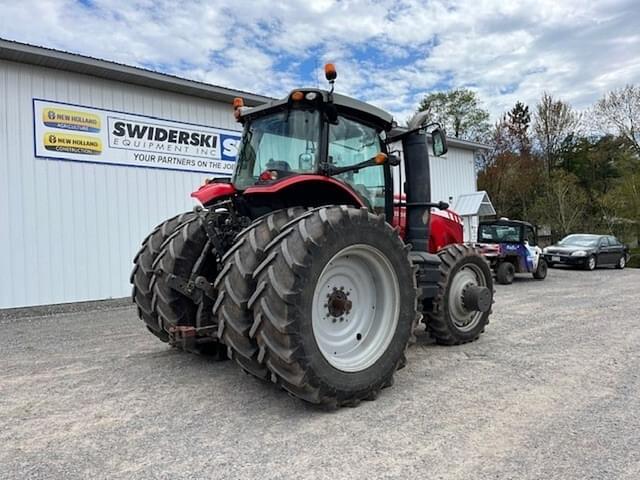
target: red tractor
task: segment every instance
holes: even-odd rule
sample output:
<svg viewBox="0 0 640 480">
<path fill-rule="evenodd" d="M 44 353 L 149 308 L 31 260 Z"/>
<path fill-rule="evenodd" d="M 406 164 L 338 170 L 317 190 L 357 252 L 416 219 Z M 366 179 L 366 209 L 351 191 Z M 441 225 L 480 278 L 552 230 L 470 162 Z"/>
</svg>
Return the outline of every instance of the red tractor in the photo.
<svg viewBox="0 0 640 480">
<path fill-rule="evenodd" d="M 448 245 L 435 254 L 429 253 L 431 207 L 446 208 L 446 203 L 431 203 L 428 140 L 435 156 L 447 152 L 445 133 L 437 126 L 430 134 L 418 115 L 408 128 L 397 128 L 391 115 L 366 103 L 333 92 L 335 69 L 329 64 L 325 70 L 332 89 L 296 89 L 284 99 L 253 108 L 244 107 L 240 98 L 234 101 L 235 118 L 245 126 L 233 178 L 214 179 L 192 194 L 203 206 L 162 223 L 147 237 L 134 261 L 133 298 L 149 330 L 162 340 L 186 350 L 224 352 L 250 374 L 276 383 L 289 393 L 308 402 L 338 407 L 375 399 L 382 388 L 392 384 L 394 372 L 405 364 L 405 350 L 419 321 L 441 345 L 457 345 L 477 339 L 488 323 L 493 297 L 492 275 L 487 263 L 472 247 L 461 244 Z M 406 178 L 406 229 L 394 228 L 394 195 L 392 166 L 400 164 L 399 156 L 388 152 L 388 144 L 401 142 Z"/>
</svg>

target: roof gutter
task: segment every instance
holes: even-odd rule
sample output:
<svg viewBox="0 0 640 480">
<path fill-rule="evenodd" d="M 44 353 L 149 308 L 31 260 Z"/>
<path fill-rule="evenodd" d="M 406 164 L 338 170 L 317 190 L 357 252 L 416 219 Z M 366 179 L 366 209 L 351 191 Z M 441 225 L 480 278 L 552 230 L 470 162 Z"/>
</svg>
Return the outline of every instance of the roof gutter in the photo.
<svg viewBox="0 0 640 480">
<path fill-rule="evenodd" d="M 142 86 L 218 101 L 231 102 L 234 97 L 242 96 L 246 105 L 253 106 L 260 105 L 272 100 L 272 98 L 256 94 L 208 84 L 140 68 L 72 53 L 7 40 L 0 38 L 0 60 L 4 60 L 67 71 Z"/>
</svg>

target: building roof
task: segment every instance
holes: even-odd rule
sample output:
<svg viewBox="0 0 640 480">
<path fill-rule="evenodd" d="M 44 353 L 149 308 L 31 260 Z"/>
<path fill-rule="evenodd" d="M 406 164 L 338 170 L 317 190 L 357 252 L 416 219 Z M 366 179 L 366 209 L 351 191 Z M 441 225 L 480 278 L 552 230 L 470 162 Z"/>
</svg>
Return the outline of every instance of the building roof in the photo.
<svg viewBox="0 0 640 480">
<path fill-rule="evenodd" d="M 478 151 L 487 151 L 491 150 L 491 147 L 485 144 L 481 143 L 447 136 L 447 141 L 448 145 L 471 150 Z"/>
<path fill-rule="evenodd" d="M 259 105 L 272 100 L 272 98 L 252 93 L 186 79 L 171 75 L 77 54 L 7 40 L 0 38 L 0 60 L 5 60 L 50 68 L 82 74 L 138 85 L 219 101 L 230 102 L 234 98 L 240 96 L 244 99 L 245 104 L 249 106 Z"/>
<path fill-rule="evenodd" d="M 447 145 L 467 150 L 471 150 L 475 152 L 490 151 L 491 147 L 485 144 L 477 142 L 447 136 Z M 395 126 L 389 135 L 392 137 L 396 137 L 396 139 L 408 130 L 406 126 Z M 430 145 L 431 141 L 431 137 L 427 135 L 427 141 Z"/>
<path fill-rule="evenodd" d="M 452 209 L 461 216 L 486 216 L 495 215 L 496 212 L 492 204 L 486 191 L 479 191 L 477 192 L 460 195 L 456 198 L 455 203 Z"/>
</svg>

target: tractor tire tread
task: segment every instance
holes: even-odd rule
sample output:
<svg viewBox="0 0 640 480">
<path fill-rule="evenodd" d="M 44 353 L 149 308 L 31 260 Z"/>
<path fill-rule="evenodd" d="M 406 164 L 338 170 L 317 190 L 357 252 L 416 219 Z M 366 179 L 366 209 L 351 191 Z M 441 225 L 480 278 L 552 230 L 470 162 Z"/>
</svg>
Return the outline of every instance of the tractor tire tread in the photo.
<svg viewBox="0 0 640 480">
<path fill-rule="evenodd" d="M 450 280 L 451 268 L 465 256 L 478 256 L 482 261 L 486 268 L 486 274 L 489 280 L 492 280 L 491 271 L 488 264 L 475 248 L 464 244 L 452 244 L 439 251 L 438 255 L 441 261 L 440 269 L 440 278 L 438 282 L 438 294 L 433 300 L 433 309 L 426 314 L 427 319 L 426 328 L 429 333 L 439 345 L 451 346 L 464 344 L 477 340 L 484 331 L 486 326 L 489 322 L 489 316 L 492 312 L 491 310 L 485 315 L 481 321 L 481 326 L 470 336 L 459 336 L 457 332 L 452 330 L 447 319 L 444 303 L 446 292 Z M 491 281 L 489 286 L 492 290 L 492 297 L 495 290 Z"/>
<path fill-rule="evenodd" d="M 395 230 L 382 219 L 366 210 L 342 206 L 325 206 L 310 210 L 282 227 L 282 233 L 275 238 L 267 248 L 266 258 L 275 253 L 268 266 L 261 266 L 257 276 L 257 284 L 267 284 L 251 302 L 254 316 L 253 328 L 259 347 L 258 357 L 271 374 L 271 380 L 293 396 L 314 404 L 318 404 L 330 409 L 346 406 L 356 406 L 363 400 L 375 400 L 383 388 L 392 385 L 394 372 L 406 363 L 405 355 L 411 333 L 406 331 L 406 342 L 403 346 L 401 355 L 393 361 L 392 367 L 380 375 L 378 379 L 367 387 L 356 391 L 336 388 L 324 381 L 311 367 L 302 345 L 299 319 L 304 315 L 300 306 L 304 271 L 309 268 L 312 258 L 324 246 L 326 233 L 341 226 L 356 229 L 364 223 L 374 223 L 379 227 L 380 235 L 391 236 L 399 249 L 406 247 Z M 417 312 L 417 289 L 414 276 L 411 293 L 414 303 L 415 316 L 412 320 L 414 328 L 420 316 Z M 411 272 L 412 267 L 407 254 L 406 267 Z"/>
<path fill-rule="evenodd" d="M 153 266 L 162 249 L 162 245 L 175 229 L 195 215 L 193 212 L 186 212 L 168 219 L 155 227 L 152 231 L 143 241 L 139 250 L 134 258 L 134 266 L 130 278 L 132 286 L 132 301 L 136 305 L 139 318 L 144 321 L 149 331 L 164 342 L 168 342 L 168 335 L 159 324 L 157 312 L 153 306 L 153 284 L 155 273 Z"/>
<path fill-rule="evenodd" d="M 152 306 L 157 313 L 160 326 L 167 332 L 173 327 L 185 326 L 202 327 L 212 325 L 212 300 L 204 294 L 191 298 L 172 288 L 166 280 L 166 274 L 172 274 L 187 279 L 192 279 L 203 273 L 194 271 L 198 266 L 198 259 L 203 253 L 203 249 L 211 249 L 209 255 L 201 268 L 211 275 L 216 269 L 210 264 L 215 261 L 216 255 L 203 227 L 201 216 L 193 214 L 169 235 L 162 245 L 162 249 L 152 266 L 155 273 L 151 285 L 153 292 Z M 198 353 L 210 353 L 223 358 L 222 349 L 216 339 L 210 342 L 198 344 L 194 347 Z"/>
<path fill-rule="evenodd" d="M 248 304 L 256 290 L 256 283 L 253 275 L 255 270 L 264 260 L 267 245 L 280 233 L 280 228 L 307 210 L 301 207 L 294 207 L 273 212 L 256 220 L 237 235 L 229 253 L 223 257 L 224 265 L 214 284 L 218 289 L 218 297 L 214 305 L 213 313 L 218 323 L 218 336 L 228 347 L 229 356 L 235 360 L 243 370 L 265 381 L 270 375 L 265 366 L 258 361 L 259 349 L 255 339 L 250 335 L 254 319 Z"/>
</svg>

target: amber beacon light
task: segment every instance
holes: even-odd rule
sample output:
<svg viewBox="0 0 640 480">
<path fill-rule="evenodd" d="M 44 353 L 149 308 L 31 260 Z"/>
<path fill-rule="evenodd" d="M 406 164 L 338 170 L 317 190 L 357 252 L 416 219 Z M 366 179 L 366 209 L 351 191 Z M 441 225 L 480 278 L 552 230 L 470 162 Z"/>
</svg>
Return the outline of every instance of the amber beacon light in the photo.
<svg viewBox="0 0 640 480">
<path fill-rule="evenodd" d="M 325 72 L 325 76 L 328 81 L 334 81 L 337 77 L 337 72 L 334 64 L 332 63 L 326 63 L 324 67 Z"/>
<path fill-rule="evenodd" d="M 234 112 L 234 116 L 238 121 L 240 120 L 241 112 L 241 108 L 244 107 L 244 102 L 242 98 L 240 97 L 235 97 L 232 104 L 233 106 Z"/>
</svg>

